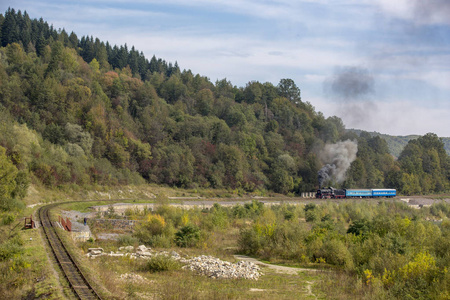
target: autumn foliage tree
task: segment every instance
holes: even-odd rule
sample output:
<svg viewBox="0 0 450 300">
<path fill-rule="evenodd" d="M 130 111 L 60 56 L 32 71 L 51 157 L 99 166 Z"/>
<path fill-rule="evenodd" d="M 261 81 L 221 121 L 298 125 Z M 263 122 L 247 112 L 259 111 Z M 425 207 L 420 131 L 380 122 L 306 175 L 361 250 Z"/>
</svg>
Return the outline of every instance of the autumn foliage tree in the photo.
<svg viewBox="0 0 450 300">
<path fill-rule="evenodd" d="M 243 87 L 237 87 L 225 78 L 212 83 L 208 78 L 180 68 L 177 62 L 172 63 L 153 57 L 149 60 L 134 47 L 113 45 L 88 36 L 78 38 L 77 34 L 55 29 L 43 20 L 32 19 L 26 14 L 9 8 L 0 19 L 1 42 L 0 55 L 0 106 L 12 119 L 7 126 L 26 126 L 35 141 L 35 147 L 28 147 L 23 167 L 30 170 L 35 179 L 50 187 L 69 183 L 86 184 L 120 184 L 149 182 L 184 187 L 207 187 L 237 189 L 241 192 L 249 192 L 270 190 L 287 195 L 317 189 L 317 172 L 321 166 L 317 153 L 326 144 L 349 139 L 358 140 L 358 154 L 347 174 L 347 179 L 341 186 L 364 188 L 393 187 L 405 194 L 443 192 L 449 188 L 449 160 L 438 137 L 430 134 L 410 142 L 396 162 L 389 153 L 385 141 L 365 133 L 358 136 L 347 133 L 341 119 L 334 117 L 325 117 L 314 109 L 313 105 L 300 97 L 300 89 L 292 79 L 282 78 L 277 85 L 267 82 L 250 81 Z M 1 136 L 0 141 L 8 153 L 23 154 L 12 148 L 14 143 Z"/>
</svg>

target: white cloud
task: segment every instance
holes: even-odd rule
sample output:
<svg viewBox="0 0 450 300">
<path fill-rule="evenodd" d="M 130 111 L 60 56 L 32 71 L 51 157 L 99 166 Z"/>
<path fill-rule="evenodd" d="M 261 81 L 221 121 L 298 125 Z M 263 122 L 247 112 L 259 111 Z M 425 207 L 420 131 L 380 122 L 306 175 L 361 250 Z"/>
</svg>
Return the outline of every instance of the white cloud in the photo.
<svg viewBox="0 0 450 300">
<path fill-rule="evenodd" d="M 341 103 L 331 102 L 321 98 L 313 98 L 310 102 L 315 106 L 317 110 L 322 111 L 326 117 L 335 115 L 341 118 L 347 128 L 354 128 L 369 131 L 375 131 L 387 134 L 396 135 L 409 135 L 414 134 L 423 135 L 430 132 L 435 133 L 442 137 L 450 137 L 450 118 L 448 118 L 448 109 L 443 109 L 412 103 L 406 100 L 394 100 L 386 102 L 353 102 Z"/>
<path fill-rule="evenodd" d="M 10 4 L 0 3 L 3 12 L 10 6 L 27 11 L 32 18 L 42 17 L 56 28 L 64 28 L 69 32 L 74 31 L 78 36 L 91 35 L 111 44 L 134 46 L 148 58 L 155 55 L 171 62 L 177 61 L 181 67 L 208 77 L 212 80 L 226 78 L 236 85 L 243 86 L 251 80 L 268 81 L 277 84 L 281 78 L 293 78 L 302 91 L 302 99 L 310 102 L 326 115 L 338 114 L 347 125 L 382 132 L 407 134 L 434 131 L 439 134 L 450 136 L 448 118 L 450 107 L 445 104 L 450 98 L 450 53 L 448 43 L 409 39 L 402 28 L 392 27 L 392 21 L 401 20 L 400 26 L 418 27 L 435 24 L 444 25 L 450 24 L 448 0 L 304 0 L 300 1 L 280 0 L 220 0 L 216 1 L 200 0 L 138 0 L 131 3 L 127 0 L 63 1 L 44 0 L 40 1 L 17 0 Z M 357 118 L 345 113 L 345 109 L 353 108 L 357 111 L 367 107 L 349 106 L 323 98 L 323 82 L 332 75 L 336 66 L 357 66 L 367 68 L 374 74 L 376 91 L 365 103 L 373 112 L 374 118 L 366 118 L 363 123 Z"/>
<path fill-rule="evenodd" d="M 305 74 L 303 77 L 305 81 L 312 83 L 319 84 L 323 84 L 324 82 L 327 78 L 327 76 L 319 74 Z"/>
<path fill-rule="evenodd" d="M 422 73 L 418 74 L 418 77 L 428 82 L 436 87 L 441 89 L 450 90 L 450 70 L 444 72 L 442 71 L 431 71 L 424 73 Z"/>
<path fill-rule="evenodd" d="M 396 1 L 388 0 L 378 0 L 380 6 L 384 12 L 396 18 L 408 20 L 417 25 L 421 25 L 450 24 L 450 2 L 447 0 L 394 0 Z"/>
</svg>

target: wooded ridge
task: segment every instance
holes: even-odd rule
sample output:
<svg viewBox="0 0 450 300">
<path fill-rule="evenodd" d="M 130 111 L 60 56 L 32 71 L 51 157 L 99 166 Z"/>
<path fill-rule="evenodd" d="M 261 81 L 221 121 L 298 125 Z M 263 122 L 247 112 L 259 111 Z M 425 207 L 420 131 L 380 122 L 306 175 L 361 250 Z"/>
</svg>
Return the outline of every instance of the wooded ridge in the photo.
<svg viewBox="0 0 450 300">
<path fill-rule="evenodd" d="M 396 188 L 402 194 L 445 192 L 449 186 L 449 159 L 441 139 L 431 133 L 408 142 L 396 161 L 390 153 L 385 139 L 362 132 L 359 136 L 352 132 L 347 132 L 341 119 L 337 117 L 325 118 L 309 101 L 300 97 L 300 89 L 292 79 L 281 79 L 277 85 L 267 82 L 250 81 L 243 87 L 237 87 L 225 78 L 212 83 L 209 79 L 154 56 L 150 60 L 133 47 L 111 45 L 92 37 L 78 37 L 74 32 L 68 33 L 63 29 L 57 30 L 42 19 L 31 19 L 28 13 L 9 9 L 0 18 L 0 119 L 0 160 L 15 172 L 7 178 L 0 174 L 2 185 L 11 185 L 3 197 L 14 198 L 18 194 L 11 191 L 31 180 L 49 187 L 68 184 L 97 184 L 106 185 L 151 183 L 190 188 L 223 188 L 263 194 L 269 191 L 286 194 L 295 194 L 316 189 L 318 185 L 317 173 L 326 162 L 320 154 L 325 145 L 347 140 L 357 141 L 358 147 L 357 155 L 347 172 L 345 181 L 330 180 L 329 184 L 339 187 Z"/>
</svg>

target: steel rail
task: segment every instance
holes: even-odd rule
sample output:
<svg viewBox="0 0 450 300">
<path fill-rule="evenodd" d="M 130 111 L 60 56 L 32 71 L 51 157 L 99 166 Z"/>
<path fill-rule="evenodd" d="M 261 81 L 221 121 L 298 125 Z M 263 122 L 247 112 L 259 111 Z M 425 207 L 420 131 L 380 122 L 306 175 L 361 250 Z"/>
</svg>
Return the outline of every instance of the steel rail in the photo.
<svg viewBox="0 0 450 300">
<path fill-rule="evenodd" d="M 39 216 L 46 240 L 50 246 L 58 264 L 69 283 L 71 288 L 79 299 L 102 299 L 86 278 L 76 261 L 68 251 L 54 227 L 50 219 L 49 210 L 57 205 L 65 203 L 64 202 L 60 203 L 52 204 L 39 208 Z"/>
</svg>

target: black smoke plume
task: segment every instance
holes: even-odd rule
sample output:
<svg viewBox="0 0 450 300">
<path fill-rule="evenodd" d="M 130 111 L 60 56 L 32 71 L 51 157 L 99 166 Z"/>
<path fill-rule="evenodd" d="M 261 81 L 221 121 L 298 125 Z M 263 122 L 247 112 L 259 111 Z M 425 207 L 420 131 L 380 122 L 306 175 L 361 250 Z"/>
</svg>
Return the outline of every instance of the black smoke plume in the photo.
<svg viewBox="0 0 450 300">
<path fill-rule="evenodd" d="M 429 23 L 448 23 L 450 19 L 450 1 L 446 0 L 411 0 L 410 3 L 413 7 L 416 22 Z"/>
<path fill-rule="evenodd" d="M 367 69 L 360 67 L 342 67 L 336 69 L 334 75 L 329 79 L 325 82 L 326 88 L 330 93 L 334 97 L 339 98 L 343 100 L 358 100 L 362 99 L 366 96 L 374 92 L 374 78 Z"/>
</svg>

